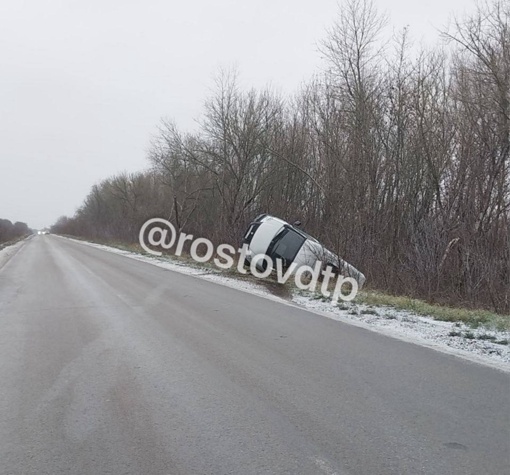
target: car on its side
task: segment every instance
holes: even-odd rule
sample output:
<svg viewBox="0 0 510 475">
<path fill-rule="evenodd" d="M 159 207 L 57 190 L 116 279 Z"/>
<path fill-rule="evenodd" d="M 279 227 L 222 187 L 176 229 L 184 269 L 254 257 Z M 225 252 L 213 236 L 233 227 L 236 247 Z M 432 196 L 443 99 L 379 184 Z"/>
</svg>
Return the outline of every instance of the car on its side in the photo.
<svg viewBox="0 0 510 475">
<path fill-rule="evenodd" d="M 296 225 L 292 225 L 282 219 L 266 214 L 261 214 L 249 226 L 243 238 L 242 243 L 247 245 L 246 264 L 250 265 L 252 257 L 259 254 L 266 254 L 272 261 L 275 269 L 277 259 L 281 259 L 284 268 L 288 268 L 292 263 L 296 264 L 296 269 L 304 265 L 314 267 L 317 261 L 321 261 L 323 270 L 329 265 L 333 272 L 348 277 L 354 278 L 358 283 L 360 289 L 365 281 L 364 274 L 332 252 L 324 247 L 319 241 L 306 233 Z M 259 260 L 256 265 L 262 272 L 267 264 L 264 260 Z"/>
</svg>

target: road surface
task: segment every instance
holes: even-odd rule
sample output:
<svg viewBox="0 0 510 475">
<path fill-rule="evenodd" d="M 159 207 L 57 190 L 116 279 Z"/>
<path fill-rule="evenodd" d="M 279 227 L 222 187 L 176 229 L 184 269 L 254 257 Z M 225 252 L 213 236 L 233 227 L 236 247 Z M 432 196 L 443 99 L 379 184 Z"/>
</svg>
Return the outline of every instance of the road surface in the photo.
<svg viewBox="0 0 510 475">
<path fill-rule="evenodd" d="M 213 474 L 442 474 L 504 474 L 510 466 L 510 381 L 507 373 L 313 314 L 304 310 L 50 235 L 31 238 L 0 270 L 0 474 L 178 475 Z"/>
</svg>

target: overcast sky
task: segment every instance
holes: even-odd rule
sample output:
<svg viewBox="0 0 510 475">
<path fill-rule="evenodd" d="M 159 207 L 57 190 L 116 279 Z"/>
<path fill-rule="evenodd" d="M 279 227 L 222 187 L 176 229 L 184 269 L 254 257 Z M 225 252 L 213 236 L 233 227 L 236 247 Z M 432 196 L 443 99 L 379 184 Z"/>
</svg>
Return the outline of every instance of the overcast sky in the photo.
<svg viewBox="0 0 510 475">
<path fill-rule="evenodd" d="M 0 0 L 0 218 L 26 222 L 33 228 L 49 226 L 61 215 L 72 215 L 95 182 L 121 171 L 136 171 L 147 167 L 146 151 L 161 117 L 171 118 L 183 129 L 192 129 L 219 68 L 237 66 L 244 87 L 271 85 L 282 93 L 290 94 L 322 67 L 317 45 L 333 22 L 342 2 L 335 0 L 189 0 L 185 1 L 161 0 Z M 391 28 L 398 30 L 407 25 L 417 42 L 432 43 L 437 37 L 437 29 L 446 25 L 451 15 L 473 7 L 474 0 L 430 0 L 423 2 L 404 0 L 379 0 L 376 5 L 389 16 Z"/>
</svg>

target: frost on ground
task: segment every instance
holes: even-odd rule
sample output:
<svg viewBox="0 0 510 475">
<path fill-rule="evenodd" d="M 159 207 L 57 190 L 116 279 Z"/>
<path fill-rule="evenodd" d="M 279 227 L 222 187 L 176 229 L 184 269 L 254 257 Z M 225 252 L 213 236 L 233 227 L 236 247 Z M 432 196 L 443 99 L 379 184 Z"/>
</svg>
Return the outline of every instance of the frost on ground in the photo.
<svg viewBox="0 0 510 475">
<path fill-rule="evenodd" d="M 417 342 L 444 349 L 460 350 L 459 352 L 468 352 L 495 362 L 510 363 L 510 332 L 480 327 L 474 329 L 461 322 L 446 322 L 427 317 L 416 315 L 409 311 L 399 310 L 390 307 L 366 305 L 353 302 L 340 302 L 336 304 L 316 298 L 310 295 L 299 295 L 295 294 L 292 301 L 308 309 L 318 311 L 333 319 L 361 324 L 382 332 Z"/>
<path fill-rule="evenodd" d="M 0 246 L 0 268 L 1 268 L 6 264 L 9 259 L 15 255 L 24 244 L 26 240 L 20 240 L 13 244 L 6 245 L 6 246 L 2 248 Z"/>
<path fill-rule="evenodd" d="M 334 304 L 311 293 L 295 292 L 290 299 L 292 303 L 329 318 L 354 324 L 395 337 L 455 354 L 510 370 L 510 332 L 482 327 L 474 329 L 461 322 L 447 322 L 414 314 L 410 311 L 400 310 L 391 307 L 367 305 L 354 302 L 341 302 Z M 74 241 L 155 265 L 174 271 L 197 277 L 265 297 L 288 303 L 288 300 L 277 297 L 264 285 L 263 281 L 243 280 L 240 275 L 229 276 L 215 268 L 209 268 L 165 257 L 154 257 L 103 245 L 73 239 Z"/>
</svg>

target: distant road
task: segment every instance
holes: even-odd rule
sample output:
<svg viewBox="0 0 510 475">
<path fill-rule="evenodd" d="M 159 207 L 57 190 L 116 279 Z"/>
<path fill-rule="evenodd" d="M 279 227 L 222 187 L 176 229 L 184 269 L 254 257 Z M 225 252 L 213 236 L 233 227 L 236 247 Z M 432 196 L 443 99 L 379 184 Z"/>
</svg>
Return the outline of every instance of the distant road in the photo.
<svg viewBox="0 0 510 475">
<path fill-rule="evenodd" d="M 110 474 L 114 475 L 277 474 L 411 474 L 503 475 L 510 468 L 510 379 L 507 373 L 310 313 L 300 309 L 61 238 L 49 235 L 33 237 L 0 270 L 0 475 Z"/>
</svg>

